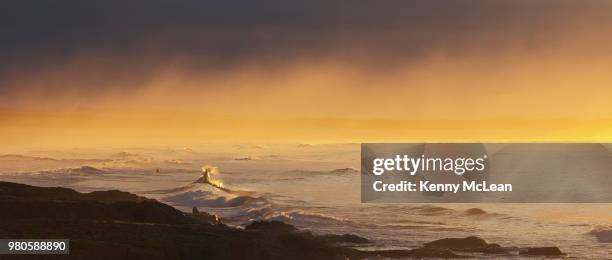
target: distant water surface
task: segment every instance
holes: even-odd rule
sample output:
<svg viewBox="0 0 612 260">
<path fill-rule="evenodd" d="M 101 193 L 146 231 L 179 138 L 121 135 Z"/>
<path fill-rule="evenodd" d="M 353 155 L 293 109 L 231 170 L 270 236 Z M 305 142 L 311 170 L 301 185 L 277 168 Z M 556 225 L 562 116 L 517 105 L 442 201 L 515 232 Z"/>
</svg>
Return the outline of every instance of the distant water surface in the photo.
<svg viewBox="0 0 612 260">
<path fill-rule="evenodd" d="M 612 243 L 607 240 L 612 224 L 612 204 L 364 204 L 360 203 L 359 144 L 311 145 L 286 144 L 282 145 L 209 145 L 177 148 L 153 147 L 121 149 L 111 148 L 91 150 L 79 149 L 64 151 L 21 151 L 0 157 L 0 173 L 3 180 L 43 186 L 67 186 L 82 191 L 113 189 L 125 190 L 156 199 L 188 211 L 194 206 L 222 217 L 226 223 L 241 227 L 253 220 L 280 220 L 317 233 L 351 233 L 363 236 L 376 241 L 367 248 L 413 248 L 435 239 L 476 235 L 504 246 L 557 246 L 574 258 L 611 259 Z M 194 181 L 201 177 L 201 166 L 217 167 L 219 171 L 211 177 L 222 182 L 227 191 Z"/>
</svg>

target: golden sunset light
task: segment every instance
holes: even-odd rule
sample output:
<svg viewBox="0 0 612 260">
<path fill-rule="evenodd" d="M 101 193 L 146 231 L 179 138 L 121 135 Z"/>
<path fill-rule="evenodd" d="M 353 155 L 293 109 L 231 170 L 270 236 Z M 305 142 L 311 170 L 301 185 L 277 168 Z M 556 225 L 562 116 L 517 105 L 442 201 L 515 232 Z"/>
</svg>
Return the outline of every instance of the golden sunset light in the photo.
<svg viewBox="0 0 612 260">
<path fill-rule="evenodd" d="M 29 258 L 96 259 L 329 260 L 428 259 L 527 259 L 542 258 L 611 259 L 612 243 L 612 0 L 317 0 L 295 1 L 261 0 L 64 0 L 60 1 L 8 0 L 0 10 L 0 259 L 17 255 Z"/>
</svg>

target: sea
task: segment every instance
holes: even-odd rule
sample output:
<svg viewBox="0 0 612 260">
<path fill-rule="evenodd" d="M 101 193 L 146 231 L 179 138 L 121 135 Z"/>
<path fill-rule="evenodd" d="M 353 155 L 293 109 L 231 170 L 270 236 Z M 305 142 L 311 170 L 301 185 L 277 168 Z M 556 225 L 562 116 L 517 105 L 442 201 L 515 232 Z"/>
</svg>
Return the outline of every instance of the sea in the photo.
<svg viewBox="0 0 612 260">
<path fill-rule="evenodd" d="M 424 243 L 442 238 L 480 236 L 490 243 L 496 243 L 506 247 L 558 246 L 571 259 L 612 259 L 612 204 L 600 203 L 590 204 L 530 203 L 518 204 L 496 203 L 443 203 L 439 204 L 415 203 L 362 203 L 360 193 L 360 144 L 350 143 L 325 144 L 273 143 L 249 143 L 243 144 L 202 143 L 194 145 L 166 146 L 25 149 L 0 152 L 0 180 L 43 186 L 64 186 L 83 192 L 118 189 L 158 200 L 188 212 L 194 208 L 217 215 L 228 225 L 242 228 L 252 222 L 260 220 L 279 220 L 316 234 L 354 234 L 370 239 L 372 243 L 357 246 L 361 250 L 411 249 L 419 247 Z M 475 258 L 522 258 L 517 252 L 501 256 L 471 255 Z M 205 173 L 209 182 L 197 182 Z"/>
</svg>

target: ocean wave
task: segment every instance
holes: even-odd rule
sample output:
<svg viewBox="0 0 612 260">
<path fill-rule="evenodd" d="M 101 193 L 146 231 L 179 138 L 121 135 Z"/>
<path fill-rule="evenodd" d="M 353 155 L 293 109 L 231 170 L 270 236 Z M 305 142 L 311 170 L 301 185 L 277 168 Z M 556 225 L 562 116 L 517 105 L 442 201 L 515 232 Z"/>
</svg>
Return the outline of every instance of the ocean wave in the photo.
<svg viewBox="0 0 612 260">
<path fill-rule="evenodd" d="M 319 213 L 308 212 L 302 209 L 289 208 L 274 204 L 264 197 L 267 194 L 260 194 L 255 192 L 235 190 L 224 186 L 220 178 L 220 174 L 216 168 L 212 167 L 203 167 L 203 176 L 197 180 L 185 186 L 172 189 L 149 192 L 164 195 L 161 200 L 174 206 L 185 207 L 196 207 L 205 208 L 205 211 L 218 215 L 227 223 L 238 226 L 243 226 L 248 224 L 253 221 L 262 220 L 277 220 L 301 227 L 324 226 L 351 225 L 350 221 L 340 218 Z"/>
<path fill-rule="evenodd" d="M 350 221 L 345 219 L 318 213 L 313 213 L 298 209 L 288 209 L 275 205 L 264 197 L 239 195 L 217 189 L 209 185 L 192 185 L 188 188 L 183 188 L 177 189 L 178 192 L 170 194 L 161 200 L 175 206 L 190 207 L 203 207 L 207 211 L 219 215 L 226 221 L 234 225 L 243 226 L 253 221 L 262 220 L 276 220 L 281 221 L 302 227 L 321 226 L 350 225 Z"/>
<path fill-rule="evenodd" d="M 184 186 L 165 190 L 150 191 L 151 194 L 160 194 L 164 196 L 160 199 L 176 207 L 199 207 L 206 208 L 205 211 L 221 216 L 225 222 L 234 225 L 240 225 L 248 222 L 254 219 L 260 219 L 264 218 L 273 212 L 272 205 L 268 200 L 261 196 L 257 196 L 256 192 L 230 189 L 224 186 L 223 182 L 220 178 L 220 173 L 217 167 L 209 166 L 204 166 L 202 169 L 202 176 L 193 182 Z"/>
<path fill-rule="evenodd" d="M 447 208 L 438 206 L 428 205 L 424 205 L 420 206 L 416 206 L 411 209 L 418 211 L 416 212 L 422 215 L 434 216 L 441 215 L 445 215 L 450 214 L 455 212 L 454 210 Z"/>
<path fill-rule="evenodd" d="M 58 161 L 57 159 L 45 157 L 30 156 L 18 154 L 2 154 L 4 155 L 0 155 L 0 161 Z"/>
<path fill-rule="evenodd" d="M 166 190 L 149 192 L 162 195 L 161 200 L 174 206 L 185 207 L 199 207 L 208 212 L 219 216 L 227 223 L 238 226 L 244 226 L 253 221 L 264 220 L 279 220 L 300 227 L 323 227 L 346 226 L 352 226 L 356 225 L 349 220 L 317 212 L 310 211 L 306 208 L 299 208 L 293 203 L 289 206 L 282 204 L 277 205 L 269 200 L 277 195 L 250 191 L 243 191 L 224 185 L 219 169 L 213 166 L 203 166 L 202 171 L 202 176 L 193 182 L 184 186 Z M 355 170 L 346 168 L 328 172 L 315 172 L 330 174 L 345 174 L 354 172 Z"/>
<path fill-rule="evenodd" d="M 612 226 L 608 226 L 606 227 L 598 227 L 590 231 L 589 234 L 595 236 L 598 241 L 602 243 L 612 243 Z"/>
<path fill-rule="evenodd" d="M 39 171 L 27 172 L 19 172 L 11 174 L 7 174 L 10 175 L 24 177 L 37 177 L 42 178 L 46 177 L 51 178 L 58 178 L 62 177 L 66 178 L 70 177 L 89 176 L 103 175 L 109 172 L 104 170 L 89 166 L 82 166 L 77 168 L 64 168 L 52 170 Z"/>
<path fill-rule="evenodd" d="M 406 224 L 411 224 L 428 225 L 446 225 L 447 223 L 440 221 L 428 221 L 409 219 L 399 219 L 395 221 L 397 223 Z"/>
<path fill-rule="evenodd" d="M 317 226 L 317 227 L 326 226 L 349 225 L 353 223 L 347 219 L 342 218 L 320 213 L 314 213 L 295 209 L 297 210 L 283 211 L 274 211 L 264 216 L 263 220 L 276 220 L 286 222 L 295 225 L 304 227 Z"/>
<path fill-rule="evenodd" d="M 302 181 L 321 180 L 318 178 L 341 178 L 339 179 L 351 178 L 360 172 L 356 170 L 351 168 L 336 168 L 338 169 L 320 171 L 312 170 L 307 170 L 299 169 L 287 171 L 282 172 L 282 174 L 278 175 L 269 176 L 269 181 L 281 182 L 292 181 Z M 256 181 L 259 179 L 254 179 L 252 180 Z"/>
<path fill-rule="evenodd" d="M 340 169 L 335 169 L 329 172 L 329 173 L 333 174 L 342 175 L 353 174 L 357 174 L 361 173 L 357 170 L 352 168 L 338 168 Z"/>
<path fill-rule="evenodd" d="M 237 207 L 242 206 L 246 204 L 265 200 L 266 199 L 247 196 L 226 197 L 224 196 L 218 196 L 213 193 L 206 191 L 188 191 L 165 197 L 163 200 L 177 206 L 202 207 L 212 207 L 216 208 L 223 207 Z"/>
</svg>

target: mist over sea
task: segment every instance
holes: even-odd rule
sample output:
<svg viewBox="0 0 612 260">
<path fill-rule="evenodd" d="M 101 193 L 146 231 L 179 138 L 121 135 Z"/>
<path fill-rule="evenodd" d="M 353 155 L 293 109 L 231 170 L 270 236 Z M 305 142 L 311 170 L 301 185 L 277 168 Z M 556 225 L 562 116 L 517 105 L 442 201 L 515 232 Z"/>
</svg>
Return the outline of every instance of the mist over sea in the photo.
<svg viewBox="0 0 612 260">
<path fill-rule="evenodd" d="M 117 189 L 156 199 L 189 212 L 193 207 L 220 216 L 225 223 L 235 226 L 244 226 L 254 220 L 279 220 L 316 233 L 356 234 L 376 241 L 362 248 L 393 249 L 415 248 L 426 242 L 442 238 L 453 237 L 480 236 L 488 241 L 506 246 L 557 246 L 571 257 L 599 259 L 609 258 L 612 253 L 611 229 L 612 225 L 612 204 L 361 204 L 360 199 L 360 144 L 242 144 L 238 145 L 218 144 L 202 144 L 184 147 L 138 147 L 49 150 L 28 150 L 0 153 L 0 179 L 40 186 L 65 186 L 82 192 Z M 201 181 L 203 166 L 214 169 L 208 178 L 215 186 Z"/>
</svg>

